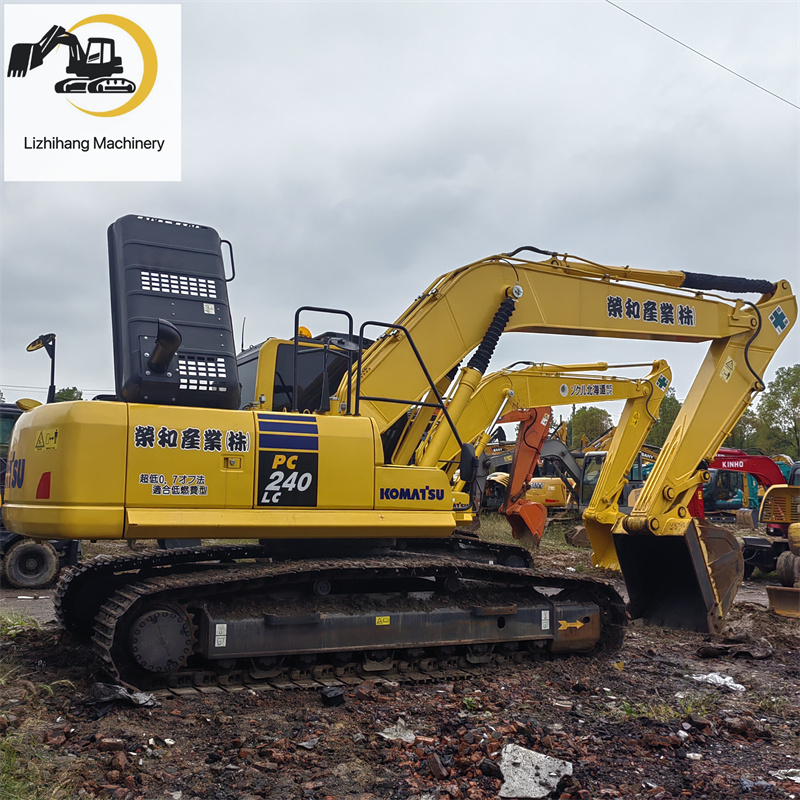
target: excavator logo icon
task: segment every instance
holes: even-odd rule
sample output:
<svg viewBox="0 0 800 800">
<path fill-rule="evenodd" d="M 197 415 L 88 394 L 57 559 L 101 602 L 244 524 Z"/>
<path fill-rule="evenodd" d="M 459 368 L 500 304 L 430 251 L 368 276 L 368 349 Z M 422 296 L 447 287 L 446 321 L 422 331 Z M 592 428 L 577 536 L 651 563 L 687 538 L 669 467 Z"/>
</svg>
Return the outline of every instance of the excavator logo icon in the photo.
<svg viewBox="0 0 800 800">
<path fill-rule="evenodd" d="M 9 78 L 25 78 L 29 71 L 41 66 L 47 56 L 62 44 L 69 48 L 69 59 L 65 71 L 70 76 L 56 83 L 54 88 L 56 93 L 72 95 L 81 94 L 115 94 L 132 95 L 129 99 L 117 108 L 101 111 L 89 110 L 72 103 L 74 107 L 87 114 L 103 117 L 118 116 L 134 109 L 146 99 L 155 84 L 157 69 L 156 51 L 147 33 L 138 25 L 125 17 L 109 14 L 99 14 L 81 20 L 68 30 L 58 25 L 53 25 L 37 43 L 16 43 L 11 50 L 7 73 Z M 141 51 L 143 66 L 143 73 L 138 89 L 134 82 L 122 76 L 123 69 L 122 60 L 115 52 L 115 40 L 107 37 L 90 37 L 84 49 L 79 38 L 73 32 L 79 27 L 93 23 L 103 23 L 118 27 L 132 38 Z"/>
</svg>

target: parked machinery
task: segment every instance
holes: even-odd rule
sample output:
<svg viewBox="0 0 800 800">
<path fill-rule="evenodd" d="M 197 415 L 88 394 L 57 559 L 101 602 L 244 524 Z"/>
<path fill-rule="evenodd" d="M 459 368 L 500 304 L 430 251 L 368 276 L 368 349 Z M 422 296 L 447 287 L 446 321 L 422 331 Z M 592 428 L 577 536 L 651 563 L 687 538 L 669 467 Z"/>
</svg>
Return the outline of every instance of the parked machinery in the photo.
<svg viewBox="0 0 800 800">
<path fill-rule="evenodd" d="M 9 531 L 0 523 L 0 569 L 2 573 L 2 585 L 29 590 L 45 587 L 54 580 L 61 568 L 76 564 L 80 556 L 80 541 L 59 540 L 53 541 L 34 540 Z M 0 507 L 2 506 L 9 446 L 14 424 L 24 411 L 18 405 L 2 403 L 0 407 Z M 20 480 L 18 467 L 18 475 L 9 475 L 9 480 Z"/>
<path fill-rule="evenodd" d="M 617 549 L 634 616 L 685 627 L 718 630 L 743 575 L 740 547 L 728 534 L 689 517 L 686 505 L 703 479 L 702 460 L 713 455 L 763 382 L 760 377 L 797 315 L 789 283 L 605 266 L 549 252 L 541 263 L 519 257 L 529 247 L 476 262 L 438 278 L 395 323 L 365 322 L 357 332 L 345 311 L 346 333 L 314 340 L 301 336 L 298 313 L 293 341 L 270 340 L 261 347 L 242 410 L 220 237 L 211 228 L 129 215 L 109 228 L 117 400 L 42 405 L 21 417 L 12 436 L 10 463 L 23 462 L 25 479 L 8 487 L 3 516 L 9 528 L 25 535 L 71 539 L 254 539 L 260 544 L 167 550 L 84 562 L 61 579 L 56 608 L 65 627 L 92 639 L 114 678 L 134 687 L 249 681 L 303 667 L 335 675 L 337 670 L 423 670 L 462 659 L 474 664 L 511 657 L 522 649 L 579 652 L 620 643 L 626 613 L 615 590 L 599 582 L 520 570 L 528 552 L 451 535 L 474 516 L 468 492 L 453 492 L 439 462 L 448 437 L 477 386 L 504 330 L 711 343 L 709 352 L 632 514 L 621 514 L 615 502 L 622 478 L 604 469 L 586 518 L 595 552 Z M 422 408 L 440 408 L 451 430 L 440 428 L 414 466 L 391 462 Z M 623 412 L 607 463 L 624 461 L 625 429 L 645 424 L 640 414 Z M 445 409 L 440 393 L 461 360 L 474 350 Z M 708 291 L 761 293 L 756 303 L 722 300 Z M 36 450 L 38 434 L 58 429 L 59 449 Z M 469 446 L 462 447 L 461 474 L 469 482 L 475 459 Z M 364 349 L 366 331 L 380 330 L 378 341 Z M 345 366 L 337 389 L 333 364 Z"/>
<path fill-rule="evenodd" d="M 516 445 L 512 441 L 490 445 L 491 435 L 501 417 L 510 413 L 538 406 L 554 406 L 571 403 L 577 398 L 587 404 L 620 400 L 634 403 L 635 411 L 649 425 L 630 429 L 640 438 L 643 431 L 645 436 L 657 418 L 662 399 L 671 381 L 671 370 L 665 361 L 657 360 L 650 365 L 640 364 L 610 365 L 606 362 L 572 365 L 535 364 L 528 362 L 520 362 L 486 376 L 480 381 L 459 419 L 458 428 L 461 438 L 474 444 L 479 467 L 473 486 L 476 495 L 475 503 L 497 510 L 505 493 L 506 481 L 488 481 L 492 470 L 511 463 Z M 527 493 L 528 499 L 550 506 L 557 505 L 555 499 L 577 494 L 575 487 L 558 478 L 537 478 Z M 443 425 L 448 434 L 447 424 L 442 413 L 422 417 L 420 428 L 427 423 L 427 428 L 412 456 L 401 448 L 395 453 L 401 464 L 422 459 L 429 442 Z M 438 464 L 451 475 L 458 464 L 459 445 L 450 432 Z M 574 478 L 573 462 L 565 463 L 565 447 L 559 438 L 542 444 L 541 458 L 558 459 Z M 586 374 L 590 370 L 596 372 L 616 368 L 651 366 L 650 373 L 640 379 L 601 374 Z M 412 433 L 406 440 L 416 438 Z"/>
<path fill-rule="evenodd" d="M 800 462 L 796 462 L 792 467 L 787 484 L 776 484 L 767 489 L 761 506 L 760 521 L 765 524 L 781 525 L 786 526 L 788 549 L 781 553 L 775 566 L 782 586 L 767 586 L 770 609 L 782 615 L 800 618 Z"/>
</svg>

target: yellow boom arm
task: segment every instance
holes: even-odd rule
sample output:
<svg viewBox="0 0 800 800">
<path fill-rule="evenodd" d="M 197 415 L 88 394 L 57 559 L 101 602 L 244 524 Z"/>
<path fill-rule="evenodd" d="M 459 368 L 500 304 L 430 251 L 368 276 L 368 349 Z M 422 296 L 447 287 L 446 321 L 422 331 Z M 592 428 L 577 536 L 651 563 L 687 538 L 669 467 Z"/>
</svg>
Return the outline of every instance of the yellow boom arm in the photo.
<svg viewBox="0 0 800 800">
<path fill-rule="evenodd" d="M 671 370 L 664 360 L 653 362 L 651 373 L 640 379 L 613 376 L 585 374 L 587 370 L 607 370 L 610 366 L 604 362 L 566 366 L 561 365 L 533 364 L 518 368 L 506 368 L 490 374 L 482 379 L 456 424 L 462 440 L 476 443 L 478 452 L 487 442 L 494 422 L 506 412 L 540 406 L 554 406 L 577 403 L 586 404 L 619 400 L 640 400 L 636 407 L 642 420 L 650 419 L 648 430 L 657 419 L 661 401 L 671 382 Z M 438 413 L 431 429 L 431 433 L 417 449 L 415 461 L 422 464 L 428 447 L 435 447 L 437 438 L 444 439 L 440 464 L 446 466 L 458 460 L 459 448 L 448 425 Z M 404 463 L 402 459 L 405 454 L 405 440 L 397 451 L 398 463 Z"/>
<path fill-rule="evenodd" d="M 672 625 L 676 621 L 660 614 L 659 605 L 667 597 L 666 611 L 677 614 L 671 577 L 695 571 L 699 585 L 687 594 L 687 606 L 709 612 L 698 624 L 717 630 L 743 575 L 741 553 L 722 533 L 696 524 L 686 506 L 703 477 L 703 461 L 712 458 L 755 394 L 764 389 L 762 374 L 797 317 L 797 303 L 788 281 L 766 281 L 673 271 L 659 272 L 601 265 L 555 254 L 541 263 L 519 259 L 516 252 L 482 260 L 439 277 L 401 316 L 383 335 L 366 353 L 360 366 L 360 411 L 375 419 L 380 431 L 388 431 L 408 407 L 383 401 L 401 385 L 409 402 L 421 399 L 430 388 L 407 337 L 411 337 L 432 381 L 441 383 L 466 354 L 476 350 L 461 374 L 447 411 L 456 419 L 464 412 L 481 380 L 502 332 L 532 332 L 690 342 L 710 341 L 708 352 L 631 516 L 620 518 L 613 506 L 615 484 L 609 472 L 598 496 L 600 507 L 592 509 L 593 544 L 598 552 L 617 550 L 636 614 Z M 633 416 L 626 416 L 616 433 L 608 461 L 624 460 L 619 437 L 627 443 Z M 721 299 L 714 291 L 761 293 L 757 302 Z M 421 465 L 437 464 L 443 450 L 429 445 Z M 347 393 L 343 382 L 338 397 Z"/>
</svg>

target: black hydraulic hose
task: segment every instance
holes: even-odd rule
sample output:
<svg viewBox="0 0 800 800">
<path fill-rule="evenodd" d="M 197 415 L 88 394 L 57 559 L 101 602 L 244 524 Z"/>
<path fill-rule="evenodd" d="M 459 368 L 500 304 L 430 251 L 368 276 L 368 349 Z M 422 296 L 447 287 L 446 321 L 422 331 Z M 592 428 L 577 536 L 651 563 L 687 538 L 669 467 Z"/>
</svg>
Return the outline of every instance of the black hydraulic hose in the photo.
<svg viewBox="0 0 800 800">
<path fill-rule="evenodd" d="M 533 246 L 522 246 L 509 253 L 501 254 L 505 257 L 512 257 L 521 252 L 526 251 L 533 252 L 542 255 L 557 257 L 557 253 L 537 248 Z"/>
<path fill-rule="evenodd" d="M 528 442 L 527 437 L 531 431 L 532 425 L 525 427 L 523 434 L 523 440 L 526 445 L 532 449 L 534 449 L 530 442 Z M 532 422 L 536 422 L 538 418 L 538 408 L 532 408 Z"/>
<path fill-rule="evenodd" d="M 682 288 L 694 289 L 703 291 L 712 290 L 717 290 L 735 293 L 750 293 L 773 294 L 777 288 L 776 284 L 766 280 L 726 276 L 713 275 L 701 273 L 684 272 L 684 280 L 682 284 Z"/>
<path fill-rule="evenodd" d="M 484 375 L 500 337 L 512 315 L 515 307 L 515 300 L 508 296 L 500 306 L 493 319 L 482 341 L 468 363 L 468 368 L 477 370 Z"/>
<path fill-rule="evenodd" d="M 756 305 L 752 303 L 748 303 L 754 310 L 758 320 L 758 324 L 752 336 L 747 342 L 744 349 L 744 356 L 746 365 L 756 380 L 754 389 L 759 392 L 765 390 L 765 385 L 762 377 L 755 371 L 750 362 L 749 357 L 749 350 L 752 343 L 758 336 L 762 328 L 762 317 L 760 311 Z"/>
</svg>

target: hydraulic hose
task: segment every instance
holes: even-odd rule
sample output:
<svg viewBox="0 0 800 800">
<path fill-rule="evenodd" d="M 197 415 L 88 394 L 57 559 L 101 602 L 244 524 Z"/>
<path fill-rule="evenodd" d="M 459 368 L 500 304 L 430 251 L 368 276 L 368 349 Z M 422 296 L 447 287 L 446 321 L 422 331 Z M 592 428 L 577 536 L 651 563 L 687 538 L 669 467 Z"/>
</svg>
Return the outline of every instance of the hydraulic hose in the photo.
<svg viewBox="0 0 800 800">
<path fill-rule="evenodd" d="M 750 293 L 773 294 L 776 290 L 776 284 L 766 280 L 726 276 L 713 275 L 701 273 L 684 272 L 684 280 L 682 284 L 682 288 L 694 289 L 703 291 L 716 290 L 737 293 Z"/>
<path fill-rule="evenodd" d="M 507 297 L 500 306 L 476 351 L 471 358 L 467 366 L 478 371 L 483 375 L 486 371 L 497 344 L 515 309 L 515 300 L 511 297 Z"/>
</svg>

